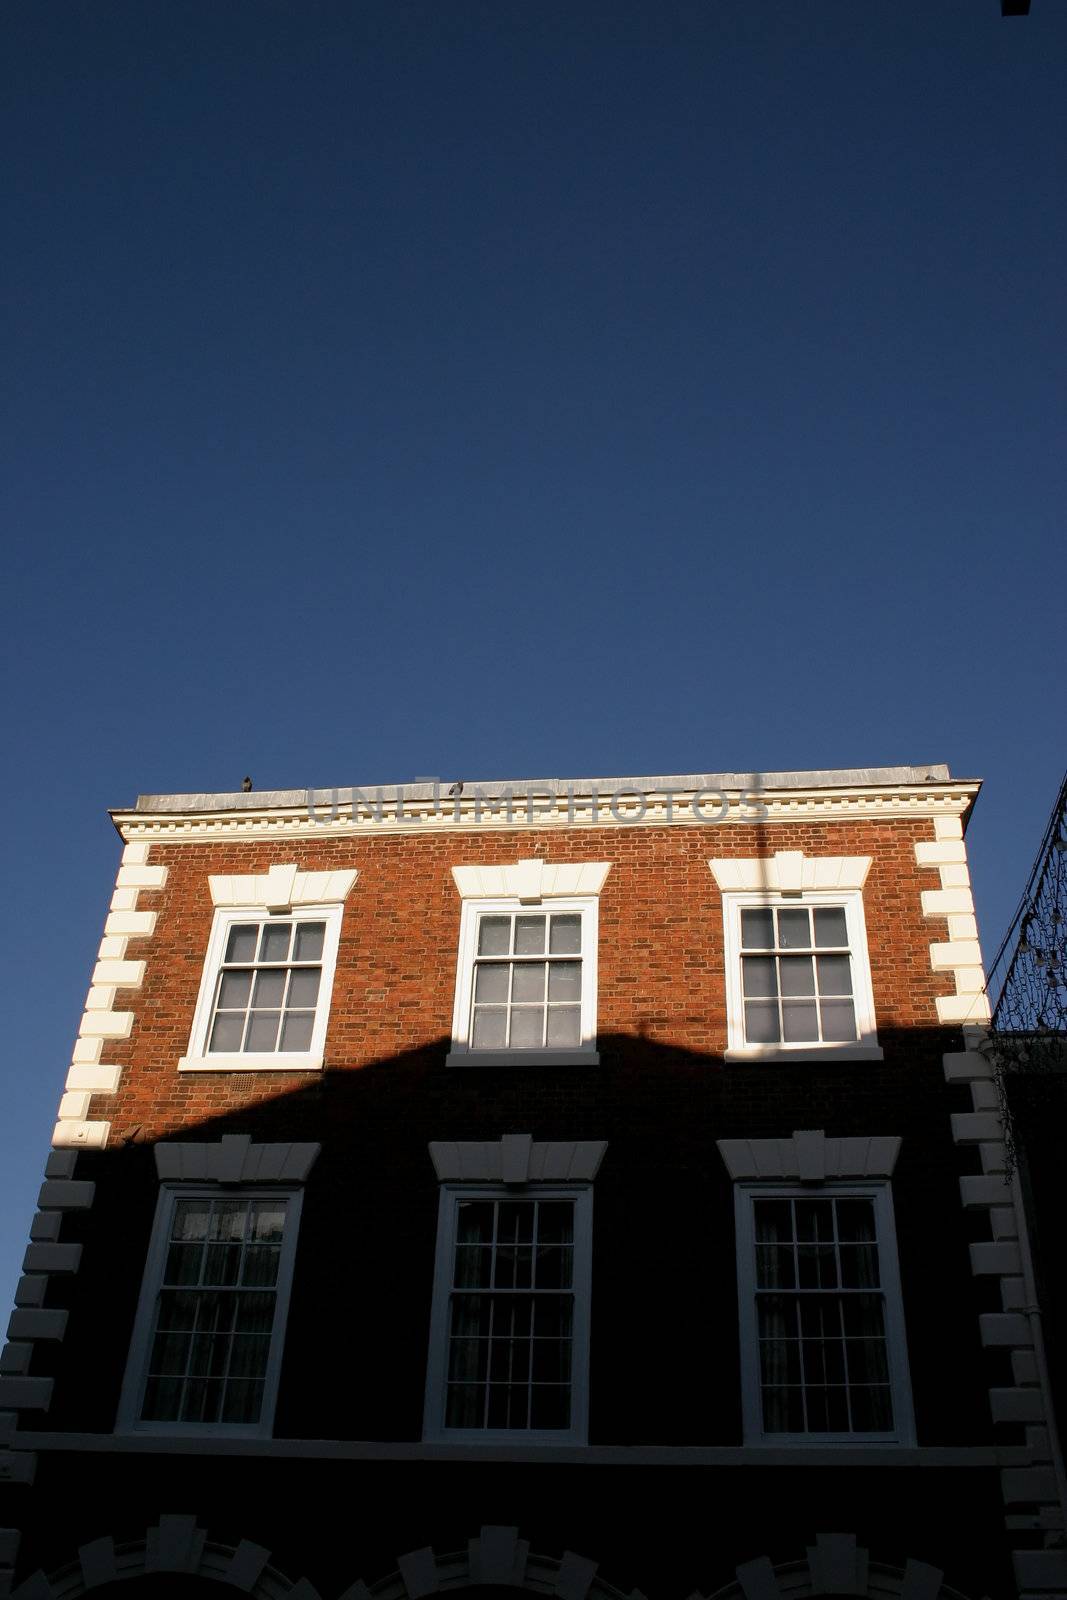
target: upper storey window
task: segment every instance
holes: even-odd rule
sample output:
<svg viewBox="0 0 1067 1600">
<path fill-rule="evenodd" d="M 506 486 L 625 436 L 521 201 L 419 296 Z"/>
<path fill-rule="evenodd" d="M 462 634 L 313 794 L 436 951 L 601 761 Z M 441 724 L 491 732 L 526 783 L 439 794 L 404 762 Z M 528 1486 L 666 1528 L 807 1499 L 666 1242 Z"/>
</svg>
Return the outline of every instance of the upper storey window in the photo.
<svg viewBox="0 0 1067 1600">
<path fill-rule="evenodd" d="M 550 912 L 484 911 L 478 913 L 471 975 L 470 1048 L 504 1050 L 580 1047 L 582 1040 L 582 998 L 591 988 L 590 974 L 583 980 L 583 928 L 588 908 Z"/>
<path fill-rule="evenodd" d="M 355 872 L 302 873 L 288 866 L 260 876 L 211 878 L 211 889 L 216 908 L 187 1055 L 179 1063 L 181 1070 L 305 1070 L 321 1068 L 344 901 L 355 880 Z"/>
<path fill-rule="evenodd" d="M 859 1040 L 847 909 L 845 905 L 799 906 L 779 905 L 740 908 L 740 952 L 744 1039 L 746 1044 L 845 1043 Z"/>
<path fill-rule="evenodd" d="M 302 1053 L 310 1051 L 319 1015 L 327 923 L 324 919 L 279 919 L 256 922 L 234 922 L 227 930 L 207 1042 L 207 1053 Z"/>
<path fill-rule="evenodd" d="M 879 1058 L 862 892 L 871 858 L 806 858 L 799 852 L 779 852 L 776 857 L 756 860 L 717 860 L 709 863 L 722 891 L 727 988 L 728 1058 L 800 1060 L 839 1054 L 859 1058 Z"/>
<path fill-rule="evenodd" d="M 609 868 L 604 863 L 553 865 L 536 860 L 505 867 L 452 869 L 463 900 L 450 1064 L 476 1065 L 559 1064 L 596 1060 L 596 1005 L 598 893 Z"/>
</svg>

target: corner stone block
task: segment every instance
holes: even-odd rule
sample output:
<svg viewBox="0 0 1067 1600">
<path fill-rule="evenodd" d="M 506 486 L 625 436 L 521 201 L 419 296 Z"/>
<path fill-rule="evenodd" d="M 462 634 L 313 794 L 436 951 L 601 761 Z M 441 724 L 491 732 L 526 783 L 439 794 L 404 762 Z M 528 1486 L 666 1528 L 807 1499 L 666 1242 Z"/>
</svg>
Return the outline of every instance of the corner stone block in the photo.
<svg viewBox="0 0 1067 1600">
<path fill-rule="evenodd" d="M 1051 1467 L 1002 1468 L 1001 1481 L 1003 1497 L 1008 1504 L 1021 1504 L 1045 1502 L 1055 1504 L 1058 1497 L 1055 1473 Z"/>
<path fill-rule="evenodd" d="M 975 1275 L 1000 1275 L 1022 1273 L 1022 1264 L 1019 1248 L 1014 1242 L 985 1242 L 973 1243 L 969 1246 L 972 1272 Z"/>
<path fill-rule="evenodd" d="M 16 1308 L 11 1314 L 8 1327 L 8 1337 L 13 1340 L 49 1340 L 60 1341 L 64 1338 L 69 1313 L 62 1309 Z"/>
<path fill-rule="evenodd" d="M 102 1148 L 106 1145 L 111 1122 L 91 1120 L 80 1121 L 60 1119 L 55 1125 L 53 1132 L 53 1144 L 58 1147 L 87 1148 Z"/>
<path fill-rule="evenodd" d="M 1013 1561 L 1016 1579 L 1022 1594 L 1044 1591 L 1047 1595 L 1067 1588 L 1067 1552 L 1059 1550 L 1028 1550 L 1013 1552 Z"/>
<path fill-rule="evenodd" d="M 52 1243 L 31 1243 L 26 1250 L 23 1265 L 26 1273 L 35 1273 L 76 1272 L 80 1265 L 83 1246 L 79 1243 L 58 1244 Z"/>
<path fill-rule="evenodd" d="M 1042 1423 L 1046 1416 L 1041 1389 L 1004 1389 L 996 1388 L 990 1390 L 990 1400 L 993 1420 L 997 1422 L 1014 1423 Z"/>
<path fill-rule="evenodd" d="M 54 1380 L 50 1378 L 3 1375 L 0 1379 L 0 1406 L 21 1410 L 47 1410 L 51 1403 Z"/>
<path fill-rule="evenodd" d="M 993 1065 L 982 1053 L 975 1051 L 947 1053 L 943 1057 L 943 1069 L 946 1080 L 951 1083 L 972 1082 L 980 1080 L 991 1080 L 993 1076 Z"/>
<path fill-rule="evenodd" d="M 974 1112 L 952 1113 L 951 1120 L 953 1138 L 957 1144 L 977 1144 L 986 1141 L 999 1141 L 1004 1133 L 1000 1117 L 995 1113 L 987 1112 Z"/>
<path fill-rule="evenodd" d="M 1010 1206 L 1012 1201 L 1012 1192 L 1009 1182 L 1002 1175 L 969 1175 L 960 1179 L 961 1200 L 965 1207 L 1002 1206 Z"/>
<path fill-rule="evenodd" d="M 45 1165 L 45 1177 L 49 1179 L 69 1179 L 73 1178 L 77 1162 L 76 1153 L 64 1151 L 53 1151 L 48 1155 Z"/>
<path fill-rule="evenodd" d="M 982 1346 L 987 1347 L 1027 1348 L 1034 1344 L 1028 1317 L 1015 1313 L 980 1313 L 979 1320 Z"/>
<path fill-rule="evenodd" d="M 39 1192 L 38 1207 L 42 1210 L 84 1210 L 92 1206 L 95 1192 L 95 1182 L 86 1180 L 80 1181 L 56 1179 L 44 1181 Z"/>
</svg>

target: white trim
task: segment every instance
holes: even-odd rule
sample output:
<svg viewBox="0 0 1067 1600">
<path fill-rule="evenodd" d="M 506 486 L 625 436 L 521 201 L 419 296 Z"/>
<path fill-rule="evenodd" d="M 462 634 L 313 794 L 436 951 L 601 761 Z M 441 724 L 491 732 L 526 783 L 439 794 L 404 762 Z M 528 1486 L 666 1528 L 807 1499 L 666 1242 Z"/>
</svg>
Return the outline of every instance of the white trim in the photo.
<svg viewBox="0 0 1067 1600">
<path fill-rule="evenodd" d="M 161 1181 L 184 1181 L 215 1182 L 231 1184 L 279 1182 L 305 1182 L 321 1150 L 320 1143 L 253 1143 L 248 1135 L 225 1135 L 219 1141 L 191 1143 L 162 1141 L 153 1146 L 157 1175 Z"/>
<path fill-rule="evenodd" d="M 257 907 L 272 911 L 287 911 L 297 908 L 343 905 L 359 876 L 356 869 L 303 872 L 294 864 L 273 864 L 265 874 L 237 875 L 210 875 L 209 880 L 212 902 L 215 907 Z"/>
<path fill-rule="evenodd" d="M 882 1052 L 878 1041 L 862 893 L 859 887 L 805 890 L 798 896 L 771 889 L 723 890 L 722 894 L 728 1034 L 727 1061 L 737 1061 L 802 1063 L 829 1059 L 882 1060 Z M 742 983 L 741 911 L 752 907 L 841 907 L 845 912 L 850 952 L 854 1003 L 858 1039 L 854 1042 L 833 1042 L 805 1041 L 791 1044 L 748 1044 L 744 1035 L 744 1002 Z M 868 862 L 870 858 L 851 858 Z"/>
<path fill-rule="evenodd" d="M 440 1192 L 438 1229 L 430 1328 L 423 1434 L 424 1442 L 451 1442 L 475 1445 L 583 1445 L 586 1441 L 588 1421 L 589 1346 L 591 1289 L 593 1184 L 532 1183 L 524 1185 L 443 1183 Z M 463 1199 L 538 1200 L 571 1200 L 574 1204 L 574 1240 L 572 1274 L 573 1308 L 570 1402 L 571 1426 L 561 1430 L 474 1429 L 448 1428 L 444 1421 L 455 1228 L 458 1205 Z"/>
<path fill-rule="evenodd" d="M 463 900 L 461 917 L 452 1030 L 452 1046 L 446 1058 L 446 1066 L 595 1065 L 599 1059 L 596 1049 L 597 1034 L 598 898 L 594 895 L 583 897 L 553 897 L 551 911 L 580 913 L 582 982 L 580 1043 L 573 1047 L 524 1050 L 474 1049 L 469 1043 L 479 919 L 483 914 L 515 914 L 521 912 L 525 903 L 516 898 L 468 897 Z"/>
<path fill-rule="evenodd" d="M 988 1023 L 992 1015 L 986 992 L 986 980 L 975 918 L 966 853 L 961 828 L 952 829 L 949 819 L 935 818 L 935 841 L 916 841 L 914 849 L 917 866 L 938 871 L 940 888 L 920 891 L 923 917 L 947 918 L 949 940 L 930 942 L 930 965 L 939 978 L 952 980 L 955 992 L 934 998 L 940 1024 L 980 1026 Z"/>
<path fill-rule="evenodd" d="M 724 892 L 765 891 L 777 894 L 799 894 L 826 889 L 859 890 L 864 887 L 873 859 L 869 856 L 847 857 L 811 857 L 800 851 L 777 851 L 774 856 L 762 858 L 711 858 L 708 863 L 718 886 Z"/>
<path fill-rule="evenodd" d="M 303 1193 L 299 1185 L 262 1188 L 262 1198 L 273 1199 L 285 1195 L 287 1212 L 275 1291 L 275 1307 L 260 1419 L 254 1424 L 140 1421 L 157 1303 L 169 1239 L 169 1225 L 174 1205 L 182 1198 L 220 1199 L 225 1192 L 218 1183 L 183 1184 L 169 1183 L 161 1185 L 118 1409 L 116 1431 L 163 1437 L 174 1436 L 208 1439 L 227 1437 L 270 1437 L 273 1424 Z M 259 1187 L 241 1192 L 241 1200 L 255 1200 L 261 1191 Z"/>
<path fill-rule="evenodd" d="M 89 1119 L 89 1095 L 116 1092 L 122 1069 L 111 1064 L 99 1066 L 105 1040 L 129 1038 L 134 1022 L 134 1012 L 113 1010 L 117 989 L 134 989 L 142 987 L 147 963 L 144 959 L 127 959 L 128 939 L 150 937 L 154 932 L 158 912 L 136 910 L 140 892 L 164 889 L 169 869 L 165 866 L 147 866 L 148 842 L 126 843 L 116 875 L 116 883 L 78 1033 L 52 1139 L 53 1148 L 104 1148 L 109 1136 L 110 1122 Z"/>
<path fill-rule="evenodd" d="M 453 866 L 452 875 L 457 889 L 463 899 L 516 899 L 522 904 L 539 904 L 544 898 L 599 896 L 612 863 L 594 862 L 551 864 L 539 858 L 532 858 L 509 865 L 485 866 L 473 865 Z"/>
<path fill-rule="evenodd" d="M 821 1183 L 827 1180 L 888 1178 L 892 1176 L 902 1142 L 900 1136 L 851 1136 L 827 1138 L 823 1130 L 794 1130 L 790 1138 L 768 1139 L 726 1139 L 717 1141 L 717 1146 L 732 1180 L 791 1180 L 808 1183 Z"/>
<path fill-rule="evenodd" d="M 180 1057 L 177 1064 L 179 1072 L 190 1072 L 281 1071 L 321 1071 L 324 1065 L 324 1056 L 311 1054 L 255 1054 L 247 1051 L 238 1055 L 220 1053 L 214 1055 L 202 1056 L 187 1055 Z"/>
<path fill-rule="evenodd" d="M 1032 1452 L 1027 1445 L 933 1446 L 820 1445 L 805 1442 L 796 1446 L 698 1445 L 672 1446 L 655 1444 L 601 1445 L 538 1444 L 486 1445 L 476 1451 L 478 1461 L 561 1463 L 596 1466 L 686 1465 L 760 1469 L 775 1465 L 871 1469 L 895 1467 L 1025 1468 L 1031 1464 Z M 212 1454 L 228 1457 L 378 1461 L 471 1461 L 473 1453 L 468 1442 L 442 1442 L 274 1438 L 242 1439 L 220 1437 L 210 1440 Z M 92 1455 L 129 1455 L 144 1454 L 203 1455 L 203 1437 L 35 1431 L 31 1434 L 15 1435 L 14 1453 L 58 1451 Z"/>
<path fill-rule="evenodd" d="M 817 1184 L 738 1182 L 735 1186 L 735 1208 L 743 1418 L 745 1444 L 793 1447 L 794 1441 L 809 1447 L 813 1443 L 861 1445 L 865 1443 L 915 1445 L 915 1433 L 890 1182 L 839 1181 Z M 895 1427 L 890 1433 L 788 1434 L 765 1432 L 762 1421 L 756 1306 L 754 1199 L 830 1197 L 871 1197 L 875 1205 L 880 1288 L 884 1297 L 887 1357 Z"/>
<path fill-rule="evenodd" d="M 292 1071 L 313 1071 L 322 1069 L 343 909 L 343 905 L 337 901 L 327 904 L 301 905 L 297 911 L 286 911 L 277 917 L 278 923 L 320 919 L 325 922 L 320 982 L 311 1041 L 307 1051 L 262 1053 L 208 1052 L 207 1047 L 219 975 L 231 927 L 246 922 L 260 927 L 274 919 L 273 914 L 262 906 L 216 907 L 187 1052 L 178 1061 L 179 1072 Z"/>
<path fill-rule="evenodd" d="M 504 1135 L 500 1140 L 470 1142 L 430 1141 L 429 1151 L 439 1182 L 471 1183 L 593 1182 L 607 1149 L 607 1140 L 535 1142 L 527 1135 Z"/>
<path fill-rule="evenodd" d="M 480 795 L 477 784 L 449 800 L 388 789 L 310 791 L 291 791 L 268 796 L 230 796 L 231 810 L 196 804 L 202 796 L 174 796 L 174 809 L 117 810 L 111 814 L 122 837 L 137 843 L 184 843 L 209 838 L 325 839 L 396 833 L 465 832 L 518 834 L 569 827 L 705 827 L 718 812 L 718 801 L 700 797 L 725 793 L 729 803 L 725 824 L 751 827 L 763 807 L 765 822 L 853 821 L 866 818 L 933 818 L 959 827 L 979 791 L 979 782 L 941 777 L 922 783 L 890 780 L 848 783 L 805 784 L 759 787 L 757 777 L 733 774 L 710 777 L 601 779 L 595 801 L 587 779 L 570 784 L 529 782 L 513 783 L 515 802 L 510 819 L 502 800 Z M 625 797 L 612 810 L 612 795 Z M 257 805 L 244 806 L 245 798 L 258 800 Z"/>
</svg>

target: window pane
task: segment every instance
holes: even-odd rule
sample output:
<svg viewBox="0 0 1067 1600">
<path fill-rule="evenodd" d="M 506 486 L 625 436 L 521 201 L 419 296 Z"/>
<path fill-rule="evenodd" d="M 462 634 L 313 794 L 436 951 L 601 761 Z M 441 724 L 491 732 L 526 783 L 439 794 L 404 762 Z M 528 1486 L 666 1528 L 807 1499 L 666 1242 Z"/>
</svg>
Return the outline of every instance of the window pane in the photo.
<svg viewBox="0 0 1067 1600">
<path fill-rule="evenodd" d="M 779 960 L 780 970 L 781 992 L 783 996 L 799 996 L 814 995 L 815 985 L 812 957 L 808 956 L 782 956 Z"/>
<path fill-rule="evenodd" d="M 255 987 L 254 1006 L 258 1009 L 278 1008 L 282 1005 L 287 975 L 286 971 L 261 971 L 257 974 Z"/>
<path fill-rule="evenodd" d="M 506 916 L 482 916 L 479 921 L 479 930 L 478 953 L 482 955 L 506 955 L 510 951 L 511 918 Z"/>
<path fill-rule="evenodd" d="M 219 1013 L 215 1019 L 208 1048 L 210 1053 L 217 1052 L 240 1052 L 245 1019 L 244 1013 Z"/>
<path fill-rule="evenodd" d="M 819 991 L 820 995 L 851 996 L 852 992 L 850 958 L 846 955 L 830 955 L 817 957 Z"/>
<path fill-rule="evenodd" d="M 289 1009 L 313 1009 L 317 1001 L 320 978 L 320 971 L 317 967 L 292 971 L 286 1004 Z"/>
<path fill-rule="evenodd" d="M 744 909 L 741 913 L 742 947 L 752 949 L 774 949 L 773 911 L 769 909 Z"/>
<path fill-rule="evenodd" d="M 528 1048 L 539 1048 L 543 1045 L 545 1012 L 543 1007 L 521 1007 L 512 1011 L 511 1018 L 510 1047 L 515 1049 Z"/>
<path fill-rule="evenodd" d="M 834 1237 L 834 1228 L 833 1201 L 821 1199 L 800 1199 L 795 1201 L 796 1236 L 799 1241 L 810 1243 L 831 1243 Z"/>
<path fill-rule="evenodd" d="M 279 1047 L 282 1052 L 307 1052 L 311 1046 L 315 1016 L 313 1012 L 286 1012 L 282 1026 Z"/>
<path fill-rule="evenodd" d="M 774 956 L 744 956 L 742 960 L 743 991 L 746 996 L 773 996 L 777 994 L 776 962 Z"/>
<path fill-rule="evenodd" d="M 777 1004 L 773 1002 L 759 1001 L 745 1001 L 745 1033 L 747 1043 L 779 1043 L 779 1024 Z"/>
<path fill-rule="evenodd" d="M 809 912 L 805 909 L 781 909 L 777 912 L 779 945 L 783 949 L 811 948 Z"/>
<path fill-rule="evenodd" d="M 267 1053 L 275 1051 L 281 1012 L 273 1011 L 251 1012 L 248 1031 L 244 1045 L 245 1052 Z"/>
<path fill-rule="evenodd" d="M 851 1000 L 832 1000 L 821 1002 L 823 1040 L 835 1042 L 854 1042 L 857 1038 L 854 1004 Z"/>
<path fill-rule="evenodd" d="M 549 999 L 553 1001 L 578 1000 L 581 995 L 581 962 L 561 961 L 552 963 L 549 968 Z"/>
<path fill-rule="evenodd" d="M 850 1392 L 853 1430 L 857 1432 L 889 1432 L 893 1426 L 891 1400 L 889 1386 L 854 1387 Z"/>
<path fill-rule="evenodd" d="M 571 1244 L 573 1240 L 574 1207 L 572 1201 L 541 1201 L 538 1206 L 537 1228 L 538 1242 L 544 1244 Z"/>
<path fill-rule="evenodd" d="M 308 922 L 297 925 L 293 959 L 300 962 L 321 960 L 323 952 L 325 928 L 325 922 Z"/>
<path fill-rule="evenodd" d="M 847 948 L 848 944 L 846 914 L 844 908 L 816 908 L 814 912 L 815 926 L 815 945 L 820 948 Z"/>
<path fill-rule="evenodd" d="M 196 1284 L 199 1278 L 203 1255 L 203 1251 L 200 1245 L 187 1245 L 175 1244 L 170 1247 L 167 1256 L 164 1281 L 172 1285 L 185 1285 Z"/>
<path fill-rule="evenodd" d="M 211 1209 L 209 1202 L 197 1200 L 179 1200 L 175 1206 L 174 1221 L 172 1228 L 171 1237 L 184 1242 L 206 1239 Z"/>
<path fill-rule="evenodd" d="M 259 957 L 260 962 L 276 963 L 287 961 L 292 930 L 292 925 L 288 923 L 266 923 L 263 927 L 263 931 Z"/>
<path fill-rule="evenodd" d="M 543 1002 L 545 995 L 545 982 L 546 964 L 541 961 L 515 965 L 513 972 L 512 997 L 513 1002 Z"/>
<path fill-rule="evenodd" d="M 563 1386 L 539 1385 L 534 1384 L 531 1395 L 530 1427 L 536 1429 L 564 1429 L 569 1426 L 570 1414 L 570 1400 L 569 1389 Z"/>
<path fill-rule="evenodd" d="M 816 1004 L 796 1001 L 783 1002 L 783 1027 L 784 1039 L 787 1043 L 808 1041 L 813 1042 L 819 1039 L 817 1012 Z"/>
<path fill-rule="evenodd" d="M 550 927 L 550 954 L 579 954 L 581 950 L 581 916 L 576 914 L 557 914 L 552 916 Z"/>
<path fill-rule="evenodd" d="M 555 1006 L 550 1008 L 548 1013 L 547 1046 L 554 1048 L 569 1048 L 579 1045 L 581 1038 L 581 1016 L 580 1007 L 563 1007 Z"/>
<path fill-rule="evenodd" d="M 864 1198 L 841 1198 L 836 1201 L 836 1213 L 838 1237 L 844 1241 L 869 1243 L 876 1238 L 875 1228 L 874 1207 L 871 1200 Z"/>
<path fill-rule="evenodd" d="M 542 915 L 520 915 L 515 917 L 515 954 L 532 955 L 544 953 L 545 947 L 545 932 L 546 916 Z"/>
<path fill-rule="evenodd" d="M 224 1009 L 243 1009 L 247 1007 L 252 984 L 252 972 L 227 971 L 222 974 L 217 1005 Z"/>
<path fill-rule="evenodd" d="M 783 1288 L 794 1288 L 794 1251 L 791 1245 L 758 1244 L 756 1248 L 757 1287 L 762 1289 Z"/>
<path fill-rule="evenodd" d="M 501 1201 L 498 1205 L 497 1230 L 497 1244 L 532 1243 L 534 1231 L 534 1201 Z"/>
<path fill-rule="evenodd" d="M 475 981 L 475 1000 L 481 1002 L 507 1003 L 508 989 L 510 966 L 505 963 L 483 963 L 476 968 Z"/>
<path fill-rule="evenodd" d="M 225 959 L 226 963 L 241 963 L 254 961 L 259 928 L 254 925 L 236 925 L 231 928 L 227 943 Z"/>
<path fill-rule="evenodd" d="M 506 1043 L 507 1012 L 505 1008 L 477 1006 L 474 1012 L 474 1023 L 472 1033 L 473 1048 L 480 1049 L 503 1048 Z"/>
<path fill-rule="evenodd" d="M 464 1244 L 490 1244 L 493 1238 L 494 1226 L 494 1204 L 490 1201 L 460 1201 L 458 1205 L 457 1218 L 457 1240 Z"/>
</svg>

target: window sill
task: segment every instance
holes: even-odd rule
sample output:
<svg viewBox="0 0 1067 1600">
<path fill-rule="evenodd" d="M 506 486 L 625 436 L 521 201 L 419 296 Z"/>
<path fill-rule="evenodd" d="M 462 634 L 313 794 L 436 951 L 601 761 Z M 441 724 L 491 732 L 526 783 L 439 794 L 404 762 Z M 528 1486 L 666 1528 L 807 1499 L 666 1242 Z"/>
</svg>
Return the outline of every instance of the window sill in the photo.
<svg viewBox="0 0 1067 1600">
<path fill-rule="evenodd" d="M 812 1063 L 831 1061 L 880 1061 L 884 1059 L 883 1052 L 880 1046 L 856 1043 L 827 1046 L 768 1047 L 752 1046 L 730 1049 L 724 1053 L 724 1061 L 731 1062 Z"/>
<path fill-rule="evenodd" d="M 421 1442 L 425 1445 L 453 1445 L 467 1447 L 497 1448 L 503 1445 L 524 1446 L 553 1446 L 567 1448 L 587 1448 L 587 1440 L 575 1431 L 567 1430 L 553 1431 L 547 1430 L 523 1432 L 519 1430 L 497 1429 L 467 1429 L 455 1428 L 424 1434 Z"/>
<path fill-rule="evenodd" d="M 228 1055 L 220 1053 L 209 1056 L 182 1056 L 178 1062 L 178 1071 L 183 1072 L 303 1071 L 321 1071 L 324 1064 L 324 1057 L 307 1055 L 254 1054 Z"/>
<path fill-rule="evenodd" d="M 600 1060 L 597 1050 L 577 1047 L 570 1049 L 512 1050 L 505 1051 L 453 1049 L 447 1054 L 445 1065 L 451 1067 L 548 1066 L 597 1066 Z"/>
<path fill-rule="evenodd" d="M 824 1447 L 831 1451 L 852 1447 L 860 1450 L 881 1449 L 891 1451 L 917 1448 L 914 1439 L 904 1437 L 900 1432 L 890 1433 L 848 1434 L 780 1434 L 770 1433 L 758 1435 L 746 1440 L 746 1448 L 777 1450 L 810 1450 Z"/>
</svg>

